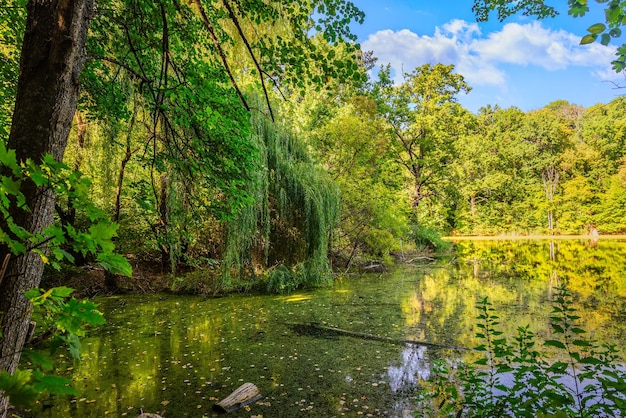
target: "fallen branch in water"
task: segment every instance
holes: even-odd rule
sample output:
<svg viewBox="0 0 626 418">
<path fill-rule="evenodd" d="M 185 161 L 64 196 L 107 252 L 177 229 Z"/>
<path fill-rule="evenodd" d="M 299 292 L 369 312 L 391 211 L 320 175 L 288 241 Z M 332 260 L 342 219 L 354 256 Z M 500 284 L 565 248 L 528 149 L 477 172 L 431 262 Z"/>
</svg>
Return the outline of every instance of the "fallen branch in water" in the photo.
<svg viewBox="0 0 626 418">
<path fill-rule="evenodd" d="M 436 260 L 436 259 L 431 257 L 423 256 L 419 256 L 421 257 L 416 257 L 406 261 L 405 263 L 410 264 L 416 261 L 421 261 L 425 260 L 431 262 L 437 261 Z"/>
<path fill-rule="evenodd" d="M 293 330 L 301 334 L 316 334 L 320 335 L 325 334 L 343 335 L 351 337 L 387 342 L 399 344 L 409 344 L 440 349 L 446 349 L 462 351 L 476 351 L 467 348 L 444 345 L 420 341 L 405 339 L 399 339 L 345 330 L 333 327 L 324 326 L 314 323 L 307 324 L 292 324 L 291 326 Z"/>
</svg>

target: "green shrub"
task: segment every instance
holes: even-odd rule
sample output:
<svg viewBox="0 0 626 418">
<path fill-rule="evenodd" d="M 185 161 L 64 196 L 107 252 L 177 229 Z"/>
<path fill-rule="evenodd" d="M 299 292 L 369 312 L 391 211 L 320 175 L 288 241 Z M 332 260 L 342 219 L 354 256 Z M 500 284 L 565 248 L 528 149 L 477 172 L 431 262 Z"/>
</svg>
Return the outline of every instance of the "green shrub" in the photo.
<svg viewBox="0 0 626 418">
<path fill-rule="evenodd" d="M 365 252 L 370 255 L 377 257 L 382 257 L 386 256 L 398 246 L 398 240 L 390 233 L 392 232 L 376 229 L 368 229 L 364 234 L 362 239 L 365 246 Z"/>
<path fill-rule="evenodd" d="M 507 340 L 497 328 L 499 319 L 486 297 L 478 303 L 478 337 L 483 343 L 475 348 L 485 354 L 479 360 L 469 365 L 462 363 L 454 366 L 441 362 L 435 364 L 429 380 L 419 395 L 417 416 L 450 417 L 462 416 L 481 417 L 509 416 L 514 417 L 605 417 L 626 416 L 626 372 L 623 361 L 614 345 L 602 344 L 586 336 L 586 332 L 576 324 L 579 317 L 571 306 L 571 295 L 565 287 L 559 287 L 554 302 L 550 322 L 555 338 L 543 340 L 542 344 L 528 326 L 519 328 L 513 342 Z"/>
<path fill-rule="evenodd" d="M 436 230 L 420 225 L 414 225 L 411 232 L 412 238 L 415 243 L 417 250 L 431 250 L 439 252 L 444 251 L 452 245 L 448 242 L 444 241 Z"/>
<path fill-rule="evenodd" d="M 281 263 L 269 271 L 267 275 L 267 291 L 271 293 L 278 293 L 280 294 L 289 293 L 297 289 L 302 283 L 301 278 L 302 280 L 301 274 L 297 274 Z"/>
</svg>

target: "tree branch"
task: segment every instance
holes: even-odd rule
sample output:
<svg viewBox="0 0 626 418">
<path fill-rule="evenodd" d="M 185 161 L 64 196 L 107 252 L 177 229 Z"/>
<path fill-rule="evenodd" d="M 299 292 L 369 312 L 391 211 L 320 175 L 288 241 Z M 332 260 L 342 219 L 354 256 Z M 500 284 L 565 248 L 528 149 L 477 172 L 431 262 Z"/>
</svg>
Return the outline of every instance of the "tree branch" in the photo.
<svg viewBox="0 0 626 418">
<path fill-rule="evenodd" d="M 250 108 L 235 80 L 229 65 L 227 59 L 226 55 L 216 35 L 213 27 L 209 21 L 205 11 L 202 5 L 199 0 L 194 0 L 194 3 L 198 9 L 198 10 L 201 15 L 204 24 L 208 31 L 211 36 L 214 45 L 217 49 L 221 59 L 224 67 L 230 79 L 232 84 L 241 100 L 243 105 L 247 111 L 250 111 Z"/>
<path fill-rule="evenodd" d="M 104 56 L 96 55 L 90 55 L 85 57 L 85 61 L 98 60 L 106 61 L 112 63 L 121 67 L 125 69 L 135 77 L 140 80 L 146 83 L 150 83 L 151 81 L 143 75 L 138 72 L 130 67 L 129 65 L 122 62 L 116 59 Z"/>
<path fill-rule="evenodd" d="M 272 121 L 275 120 L 267 89 L 263 75 L 265 73 L 262 69 L 254 53 L 250 44 L 241 27 L 238 19 L 230 5 L 229 0 L 223 0 L 223 3 L 228 12 L 230 18 L 234 24 L 245 46 L 257 69 L 266 101 Z"/>
</svg>

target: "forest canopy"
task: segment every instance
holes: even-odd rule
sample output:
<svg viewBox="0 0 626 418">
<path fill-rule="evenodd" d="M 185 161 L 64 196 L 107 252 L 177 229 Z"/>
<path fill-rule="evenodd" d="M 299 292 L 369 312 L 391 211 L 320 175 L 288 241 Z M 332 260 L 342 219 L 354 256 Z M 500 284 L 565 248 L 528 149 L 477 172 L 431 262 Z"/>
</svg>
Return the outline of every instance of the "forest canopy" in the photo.
<svg viewBox="0 0 626 418">
<path fill-rule="evenodd" d="M 596 228 L 603 233 L 623 233 L 620 197 L 624 186 L 621 115 L 624 99 L 586 109 L 563 101 L 530 112 L 487 106 L 474 114 L 462 108 L 457 99 L 471 88 L 453 66 L 425 65 L 408 72 L 398 86 L 391 81 L 389 69 L 367 72 L 377 65 L 370 53 L 360 51 L 348 29 L 349 22 L 363 20 L 363 14 L 350 3 L 320 2 L 310 8 L 295 4 L 278 7 L 268 4 L 247 9 L 245 3 L 224 1 L 219 7 L 196 3 L 160 2 L 149 5 L 131 0 L 99 2 L 90 23 L 76 111 L 63 163 L 91 179 L 90 199 L 119 225 L 115 241 L 119 250 L 137 260 L 158 259 L 163 271 L 175 272 L 189 268 L 207 270 L 219 284 L 178 283 L 179 288 L 197 291 L 233 286 L 232 278 L 247 280 L 276 271 L 274 291 L 327 280 L 331 263 L 347 267 L 360 258 L 384 260 L 408 247 L 437 246 L 434 236 L 444 234 L 580 234 Z M 17 4 L 2 11 L 2 68 L 3 80 L 2 135 L 7 141 L 17 85 L 19 51 L 25 23 L 25 10 Z M 536 1 L 512 11 L 487 2 L 474 5 L 479 18 L 487 18 L 489 10 L 498 10 L 500 19 L 519 11 L 544 17 L 553 12 Z M 62 195 L 56 204 L 56 220 L 62 224 L 85 225 L 90 221 Z"/>
</svg>

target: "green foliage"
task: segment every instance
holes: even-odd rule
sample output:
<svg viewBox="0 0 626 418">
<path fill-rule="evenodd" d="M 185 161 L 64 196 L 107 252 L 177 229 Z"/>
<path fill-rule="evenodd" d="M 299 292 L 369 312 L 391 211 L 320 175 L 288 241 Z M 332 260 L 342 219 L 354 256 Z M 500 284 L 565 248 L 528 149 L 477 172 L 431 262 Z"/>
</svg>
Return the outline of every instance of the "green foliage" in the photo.
<svg viewBox="0 0 626 418">
<path fill-rule="evenodd" d="M 33 404 L 40 396 L 40 392 L 36 390 L 31 383 L 32 374 L 32 370 L 20 370 L 18 369 L 11 375 L 6 372 L 7 371 L 0 373 L 0 389 L 3 391 L 4 395 L 9 397 L 14 405 L 20 407 L 27 407 Z"/>
<path fill-rule="evenodd" d="M 101 313 L 97 310 L 97 305 L 89 300 L 77 300 L 73 298 L 66 300 L 73 293 L 73 289 L 62 286 L 50 289 L 45 292 L 37 287 L 25 293 L 28 299 L 29 298 L 35 309 L 35 314 L 34 319 L 45 324 L 50 328 L 53 328 L 62 335 L 70 336 L 74 335 L 80 337 L 84 336 L 84 328 L 89 325 L 94 326 L 104 324 L 104 318 Z M 78 359 L 77 355 L 72 358 Z"/>
<path fill-rule="evenodd" d="M 283 294 L 292 292 L 301 286 L 300 279 L 296 273 L 284 265 L 282 264 L 271 269 L 267 274 L 267 292 L 274 293 Z"/>
<path fill-rule="evenodd" d="M 451 247 L 451 243 L 446 241 L 442 240 L 440 233 L 436 230 L 431 228 L 420 225 L 415 225 L 411 230 L 412 239 L 415 243 L 417 249 L 422 250 L 430 250 L 438 252 L 444 251 Z"/>
<path fill-rule="evenodd" d="M 59 270 L 62 262 L 74 262 L 74 254 L 93 255 L 100 264 L 112 272 L 130 276 L 132 272 L 131 266 L 125 258 L 116 253 L 112 240 L 115 236 L 117 225 L 110 222 L 104 212 L 91 203 L 87 197 L 90 182 L 79 173 L 71 171 L 67 165 L 56 161 L 49 155 L 44 156 L 41 166 L 29 160 L 18 164 L 14 150 L 7 150 L 0 141 L 0 162 L 4 175 L 0 177 L 0 212 L 6 229 L 0 231 L 0 242 L 8 247 L 14 257 L 19 257 L 28 252 L 36 252 L 45 263 Z M 47 337 L 51 338 L 52 351 L 62 345 L 67 346 L 72 357 L 77 360 L 80 355 L 80 343 L 78 337 L 84 336 L 84 326 L 101 324 L 105 321 L 93 302 L 85 300 L 79 301 L 73 298 L 66 300 L 73 291 L 69 288 L 60 287 L 44 291 L 30 288 L 26 293 L 34 308 L 34 317 Z M 77 394 L 75 390 L 68 386 L 69 380 L 44 373 L 51 369 L 51 362 L 44 353 L 30 349 L 22 354 L 31 362 L 28 369 L 19 369 L 11 377 L 5 370 L 0 376 L 0 388 L 15 406 L 27 406 L 40 397 L 43 392 L 58 394 Z M 28 211 L 22 189 L 30 181 L 44 193 L 54 193 L 62 200 L 66 200 L 74 208 L 81 211 L 91 224 L 87 230 L 82 230 L 69 223 L 55 223 L 35 235 L 15 223 L 10 211 L 14 205 L 20 210 Z"/>
<path fill-rule="evenodd" d="M 0 176 L 0 214 L 8 229 L 0 232 L 0 243 L 8 246 L 15 257 L 31 250 L 40 255 L 44 262 L 59 270 L 61 262 L 74 262 L 74 256 L 66 250 L 69 248 L 84 255 L 91 254 L 97 257 L 98 262 L 113 272 L 130 276 L 132 269 L 127 260 L 116 253 L 112 240 L 116 233 L 117 225 L 111 223 L 105 213 L 90 202 L 87 197 L 90 181 L 76 172 L 72 172 L 67 165 L 56 161 L 49 155 L 44 156 L 42 165 L 38 165 L 29 160 L 20 165 L 16 162 L 15 151 L 6 149 L 4 144 L 0 143 L 0 163 L 5 172 L 10 172 L 11 176 Z M 82 231 L 69 224 L 64 225 L 54 224 L 37 234 L 32 234 L 15 223 L 9 211 L 13 203 L 21 210 L 28 211 L 21 189 L 27 180 L 46 191 L 68 200 L 75 209 L 81 210 L 89 220 L 91 225 L 88 231 Z M 47 252 L 43 251 L 46 246 Z"/>
<path fill-rule="evenodd" d="M 511 16 L 520 12 L 526 16 L 533 15 L 539 18 L 553 17 L 558 14 L 555 8 L 545 4 L 544 0 L 526 0 L 514 2 L 507 2 L 496 0 L 475 0 L 472 10 L 476 13 L 477 20 L 482 21 L 488 20 L 490 12 L 497 10 L 498 20 L 502 21 Z M 570 5 L 574 3 L 570 1 Z"/>
<path fill-rule="evenodd" d="M 461 75 L 453 72 L 454 67 L 440 64 L 435 65 L 425 64 L 404 75 L 404 82 L 399 86 L 394 86 L 390 78 L 390 66 L 381 71 L 371 93 L 378 104 L 380 114 L 385 121 L 390 145 L 395 158 L 404 168 L 411 181 L 412 194 L 415 217 L 418 222 L 423 213 L 431 212 L 423 206 L 430 208 L 438 203 L 449 199 L 448 192 L 452 179 L 451 164 L 454 159 L 456 138 L 465 133 L 467 125 L 472 121 L 469 115 L 457 102 L 456 96 L 471 90 Z"/>
<path fill-rule="evenodd" d="M 360 93 L 355 96 L 349 96 L 336 101 L 330 100 L 324 95 L 313 96 L 300 112 L 305 112 L 306 123 L 303 130 L 314 156 L 326 169 L 338 186 L 341 194 L 341 217 L 332 241 L 333 252 L 340 258 L 347 258 L 346 267 L 356 258 L 385 258 L 395 251 L 399 252 L 402 238 L 406 235 L 408 204 L 404 188 L 406 176 L 401 167 L 396 164 L 385 131 L 383 119 L 379 115 L 377 105 L 374 100 Z"/>
<path fill-rule="evenodd" d="M 572 307 L 572 296 L 564 285 L 556 290 L 550 322 L 554 336 L 542 341 L 527 327 L 519 327 L 512 342 L 498 330 L 499 318 L 490 302 L 485 298 L 477 303 L 478 310 L 476 335 L 482 342 L 476 349 L 483 352 L 484 356 L 470 365 L 461 364 L 456 370 L 443 363 L 437 363 L 433 368 L 431 377 L 425 389 L 420 392 L 420 416 L 513 416 L 520 417 L 553 416 L 573 417 L 622 416 L 626 410 L 626 375 L 622 366 L 623 362 L 615 345 L 599 344 L 577 325 L 578 316 Z"/>
<path fill-rule="evenodd" d="M 25 20 L 25 13 L 24 0 L 10 0 L 5 3 L 4 7 L 0 8 L 0 139 L 4 140 L 8 137 L 15 100 L 19 67 L 19 46 L 21 45 L 24 32 Z"/>
<path fill-rule="evenodd" d="M 507 232 L 523 234 L 587 234 L 593 224 L 602 233 L 620 233 L 625 229 L 620 224 L 620 193 L 623 183 L 621 175 L 626 126 L 623 122 L 624 100 L 619 98 L 606 105 L 600 105 L 584 110 L 580 107 L 563 102 L 554 102 L 542 109 L 526 113 L 516 109 L 485 108 L 476 116 L 470 134 L 461 136 L 456 143 L 457 157 L 453 163 L 457 181 L 454 187 L 458 197 L 444 203 L 450 214 L 448 222 L 452 229 L 461 234 L 498 234 Z"/>
<path fill-rule="evenodd" d="M 328 244 L 339 209 L 339 197 L 337 187 L 322 169 L 313 162 L 305 145 L 299 138 L 258 114 L 253 123 L 256 130 L 255 138 L 262 157 L 257 180 L 249 183 L 250 194 L 256 198 L 228 225 L 226 248 L 222 262 L 225 284 L 229 283 L 232 270 L 236 270 L 241 274 L 245 268 L 252 268 L 251 260 L 256 258 L 261 267 L 282 264 L 289 266 L 279 270 L 279 275 L 290 269 L 297 270 L 298 286 L 323 284 L 331 280 L 327 259 Z M 284 288 L 278 284 L 276 290 Z"/>
<path fill-rule="evenodd" d="M 90 121 L 90 141 L 85 146 L 91 161 L 84 162 L 99 180 L 98 195 L 103 207 L 112 207 L 111 197 L 116 193 L 113 175 L 126 167 L 127 180 L 119 177 L 122 235 L 126 237 L 150 237 L 130 246 L 133 252 L 160 253 L 164 268 L 174 272 L 177 264 L 191 262 L 194 257 L 220 257 L 219 251 L 209 247 L 222 247 L 223 238 L 215 236 L 209 240 L 203 239 L 207 230 L 218 231 L 215 225 L 246 217 L 241 212 L 255 205 L 249 185 L 259 180 L 259 170 L 263 173 L 263 158 L 253 139 L 250 112 L 263 111 L 265 104 L 245 99 L 243 92 L 250 84 L 255 90 L 252 96 L 264 97 L 268 107 L 275 96 L 295 95 L 307 88 L 352 79 L 351 83 L 363 82 L 365 74 L 357 64 L 358 46 L 349 30 L 350 22 L 363 20 L 363 15 L 351 2 L 331 0 L 307 4 L 297 1 L 248 3 L 237 0 L 225 1 L 218 5 L 208 1 L 182 2 L 168 0 L 155 3 L 135 0 L 106 0 L 98 4 L 99 11 L 91 22 L 87 48 L 90 57 L 81 76 L 82 88 L 80 107 Z M 272 118 L 274 109 L 266 109 Z"/>
<path fill-rule="evenodd" d="M 11 375 L 4 370 L 0 375 L 0 390 L 9 397 L 12 405 L 25 408 L 31 406 L 34 402 L 47 394 L 64 395 L 79 395 L 78 391 L 70 386 L 71 380 L 48 373 L 53 369 L 53 364 L 50 356 L 61 346 L 66 346 L 72 358 L 77 361 L 80 359 L 81 349 L 79 338 L 85 335 L 85 328 L 91 326 L 97 326 L 104 323 L 104 317 L 97 309 L 97 305 L 90 301 L 70 298 L 74 290 L 63 286 L 44 291 L 38 288 L 32 289 L 25 294 L 33 305 L 34 311 L 32 324 L 36 324 L 40 331 L 33 334 L 30 341 L 36 341 L 40 344 L 47 341 L 48 349 L 42 349 L 32 346 L 24 350 L 22 354 L 24 365 L 29 368 L 19 368 Z"/>
</svg>

